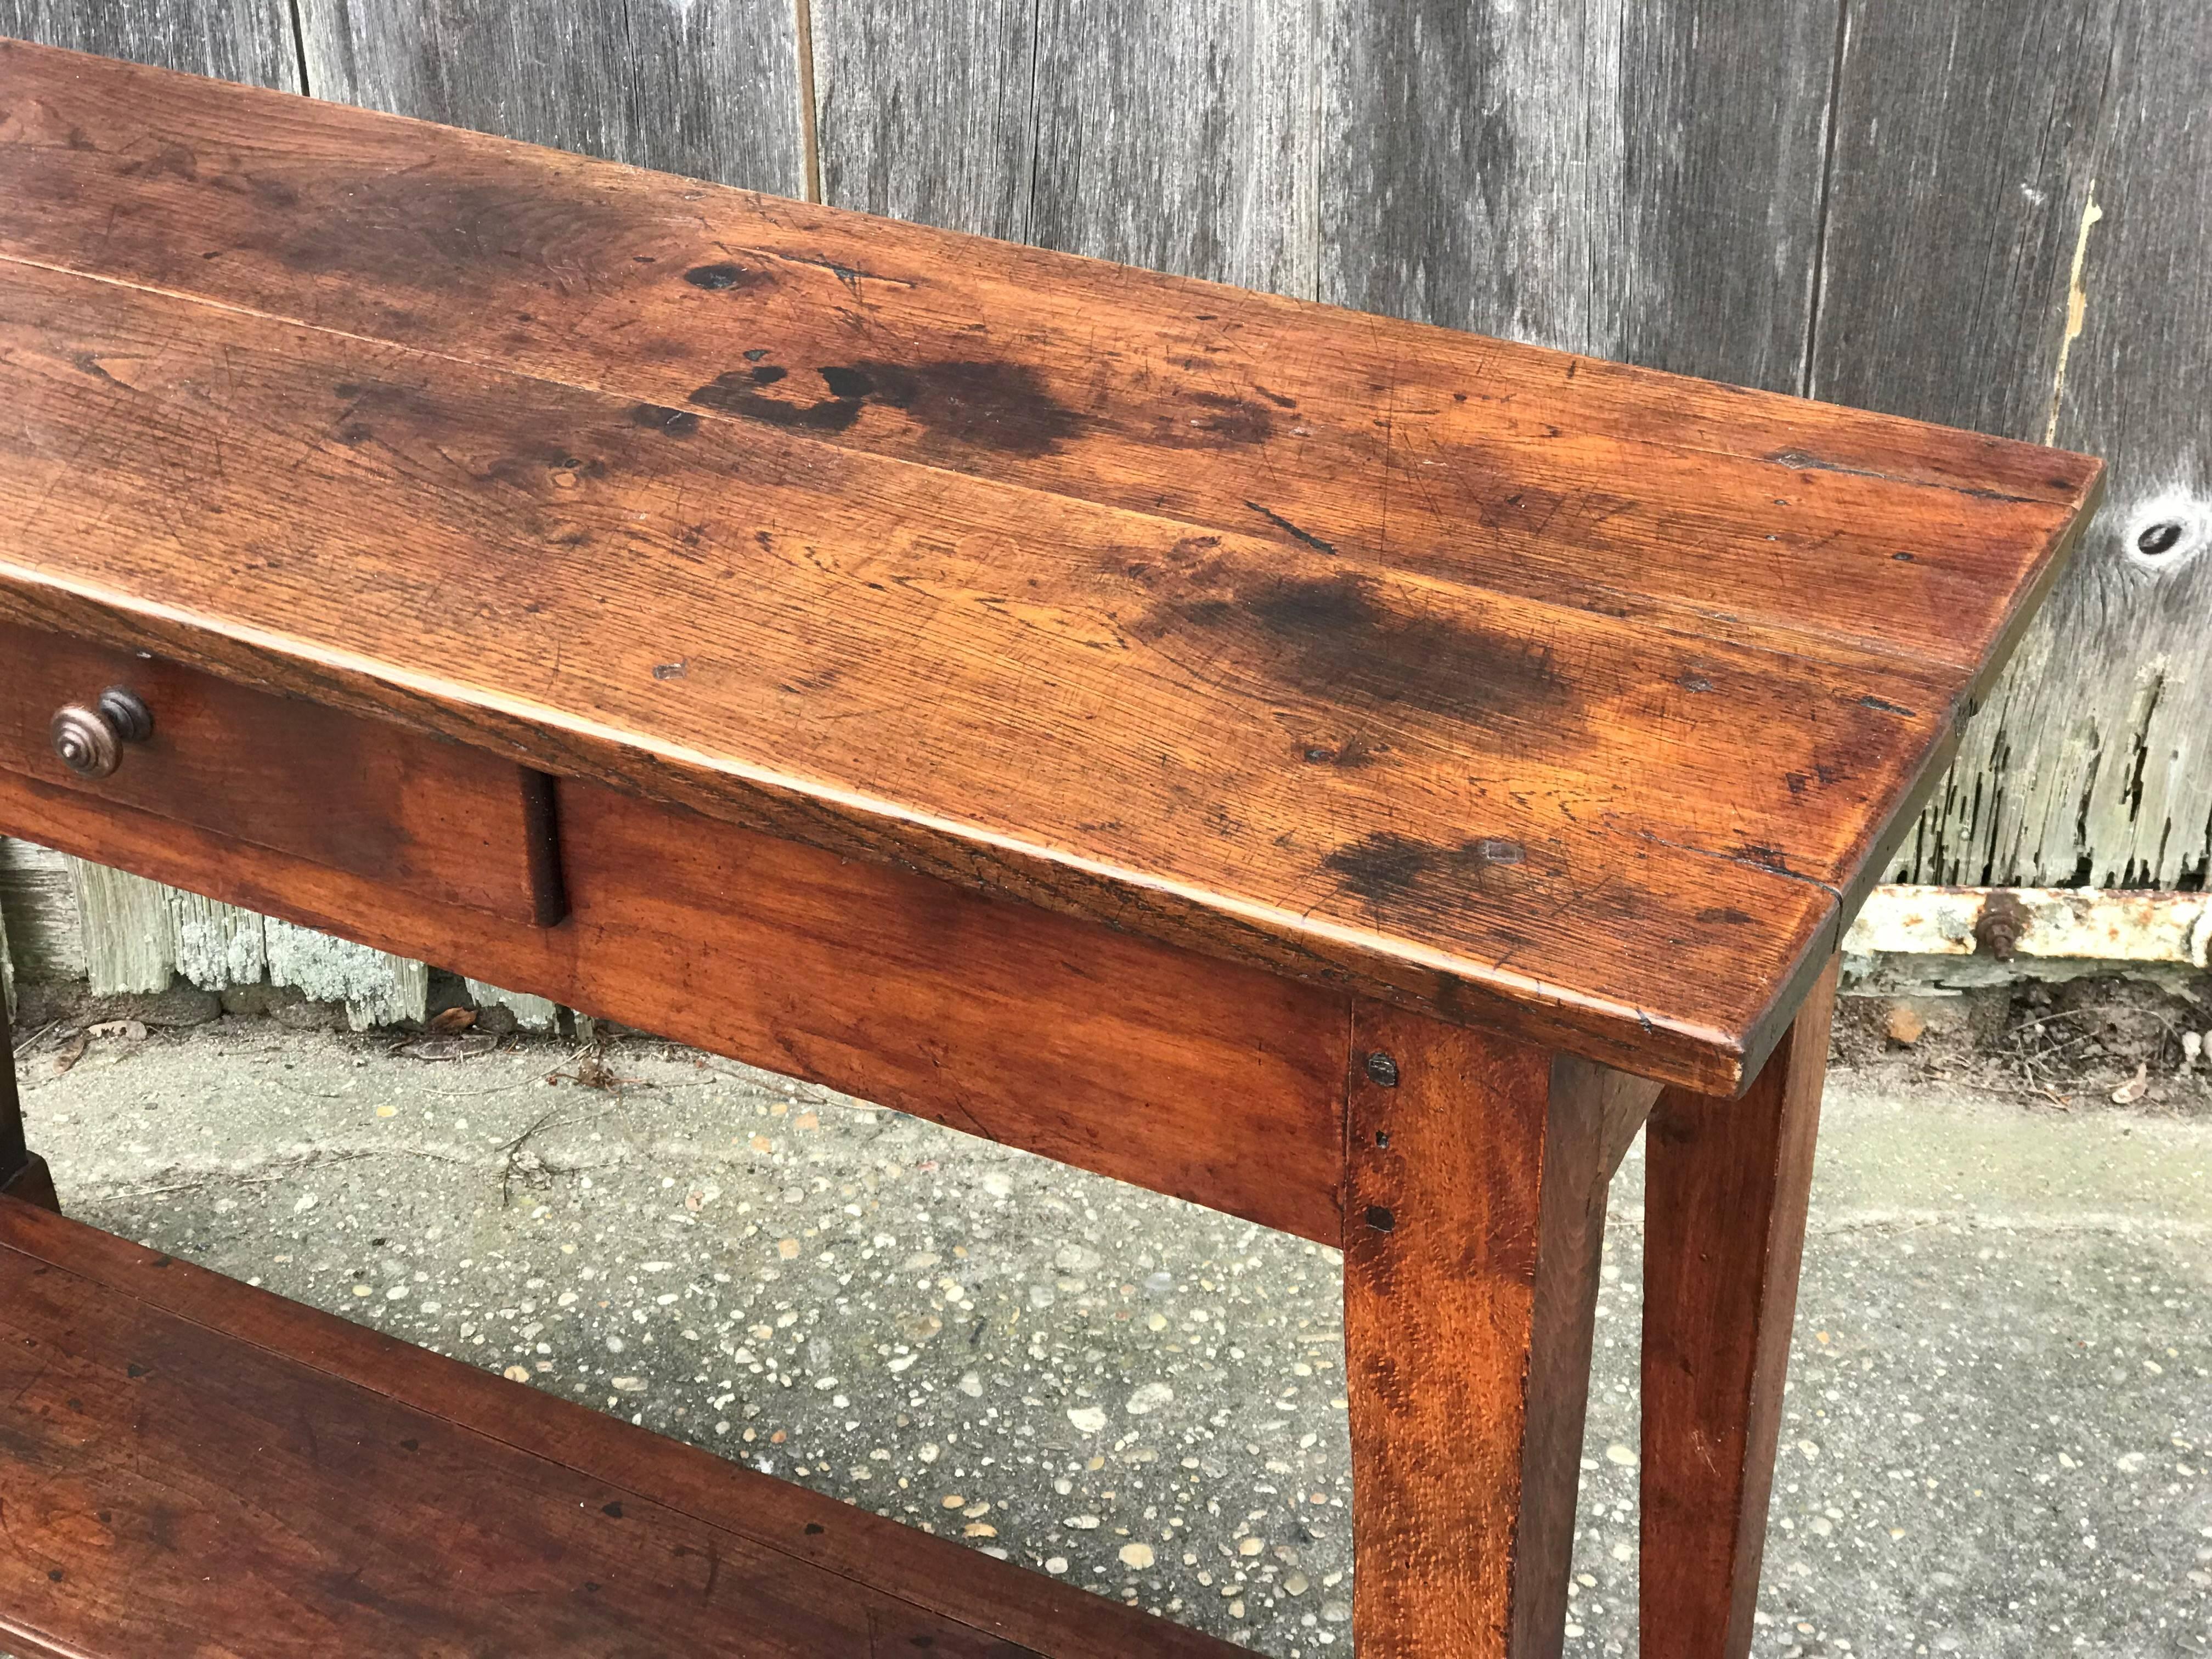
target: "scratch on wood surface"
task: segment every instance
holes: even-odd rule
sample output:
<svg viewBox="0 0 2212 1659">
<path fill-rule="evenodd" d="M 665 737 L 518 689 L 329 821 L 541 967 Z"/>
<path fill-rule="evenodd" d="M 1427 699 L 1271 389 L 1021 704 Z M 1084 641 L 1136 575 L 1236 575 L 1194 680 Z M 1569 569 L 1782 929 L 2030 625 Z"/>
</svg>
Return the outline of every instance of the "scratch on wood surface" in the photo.
<svg viewBox="0 0 2212 1659">
<path fill-rule="evenodd" d="M 2055 443 L 2071 347 L 2084 328 L 2087 299 L 2084 273 L 2087 250 L 2092 228 L 2104 215 L 2095 198 L 2096 179 L 2090 179 L 2070 271 L 2067 319 L 2057 364 L 2044 441 L 2047 446 Z"/>
</svg>

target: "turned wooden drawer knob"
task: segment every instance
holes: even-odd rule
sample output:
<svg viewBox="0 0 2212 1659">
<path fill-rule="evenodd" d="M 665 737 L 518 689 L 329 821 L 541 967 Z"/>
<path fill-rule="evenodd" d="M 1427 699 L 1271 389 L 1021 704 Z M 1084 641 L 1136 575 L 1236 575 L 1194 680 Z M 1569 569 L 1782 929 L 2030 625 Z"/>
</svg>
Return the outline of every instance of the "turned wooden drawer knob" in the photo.
<svg viewBox="0 0 2212 1659">
<path fill-rule="evenodd" d="M 111 688 L 101 693 L 94 708 L 78 704 L 66 705 L 55 714 L 49 728 L 52 750 L 73 771 L 85 777 L 103 778 L 115 773 L 121 762 L 123 744 L 143 742 L 153 733 L 153 715 L 139 696 L 123 688 Z"/>
</svg>

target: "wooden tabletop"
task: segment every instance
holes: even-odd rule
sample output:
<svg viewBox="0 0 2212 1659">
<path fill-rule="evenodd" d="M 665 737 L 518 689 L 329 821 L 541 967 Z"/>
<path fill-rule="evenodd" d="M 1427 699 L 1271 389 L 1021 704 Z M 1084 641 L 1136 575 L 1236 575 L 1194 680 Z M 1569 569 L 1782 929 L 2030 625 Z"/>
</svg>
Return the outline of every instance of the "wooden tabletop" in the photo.
<svg viewBox="0 0 2212 1659">
<path fill-rule="evenodd" d="M 2077 536 L 2100 481 L 2094 459 L 662 176 L 433 125 L 15 43 L 0 49 L 0 615 L 173 655 L 815 842 L 1464 1020 L 1500 1020 L 1646 1075 L 1726 1090 L 1756 1067 L 1947 757 L 1958 725 Z"/>
</svg>

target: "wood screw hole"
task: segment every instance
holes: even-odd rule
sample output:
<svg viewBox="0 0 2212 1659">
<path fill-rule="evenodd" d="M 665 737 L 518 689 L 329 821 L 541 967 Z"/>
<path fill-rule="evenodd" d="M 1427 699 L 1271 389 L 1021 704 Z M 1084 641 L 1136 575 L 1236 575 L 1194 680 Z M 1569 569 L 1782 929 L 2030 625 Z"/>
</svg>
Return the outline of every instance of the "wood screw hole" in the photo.
<svg viewBox="0 0 2212 1659">
<path fill-rule="evenodd" d="M 2182 525 L 2173 521 L 2165 520 L 2148 526 L 2138 534 L 2136 544 L 2138 551 L 2147 556 L 2160 556 L 2172 550 L 2182 540 L 2184 531 Z"/>
<path fill-rule="evenodd" d="M 1399 1068 L 1394 1058 L 1386 1053 L 1376 1051 L 1366 1054 L 1364 1066 L 1369 1077 L 1377 1086 L 1394 1089 L 1400 1082 Z"/>
</svg>

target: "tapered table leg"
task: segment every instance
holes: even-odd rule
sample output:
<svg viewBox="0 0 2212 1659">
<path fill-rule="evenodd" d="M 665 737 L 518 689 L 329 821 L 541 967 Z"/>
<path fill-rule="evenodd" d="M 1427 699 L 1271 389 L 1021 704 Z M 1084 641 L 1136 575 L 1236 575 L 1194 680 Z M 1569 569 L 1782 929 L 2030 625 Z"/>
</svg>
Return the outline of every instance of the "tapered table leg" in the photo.
<svg viewBox="0 0 2212 1659">
<path fill-rule="evenodd" d="M 1734 1100 L 1666 1090 L 1649 1121 L 1643 1355 L 1640 1649 L 1644 1659 L 1743 1659 L 1750 1646 L 1798 1278 L 1837 969 L 1832 962 L 1752 1087 Z"/>
<path fill-rule="evenodd" d="M 57 1211 L 59 1207 L 50 1174 L 44 1160 L 27 1149 L 12 1045 L 12 1028 L 4 1004 L 0 1004 L 0 1192 Z"/>
<path fill-rule="evenodd" d="M 1354 1649 L 1360 1659 L 1534 1659 L 1557 1654 L 1562 1640 L 1608 1173 L 1608 1127 L 1650 1103 L 1651 1086 L 1489 1031 L 1445 1025 L 1409 1012 L 1363 1005 L 1358 1013 L 1349 1087 L 1345 1267 L 1346 1335 L 1354 1492 Z"/>
</svg>

